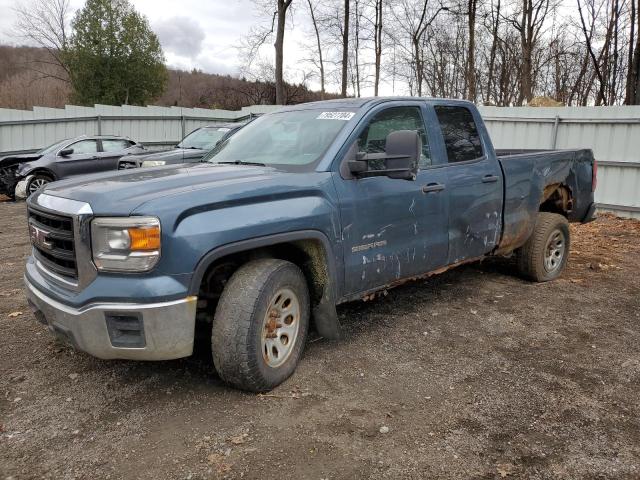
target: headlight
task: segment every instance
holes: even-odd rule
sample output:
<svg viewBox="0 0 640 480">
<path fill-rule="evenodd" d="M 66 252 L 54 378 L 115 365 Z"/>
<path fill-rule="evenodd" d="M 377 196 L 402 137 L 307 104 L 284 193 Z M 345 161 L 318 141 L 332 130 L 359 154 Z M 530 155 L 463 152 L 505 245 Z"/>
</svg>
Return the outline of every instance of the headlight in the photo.
<svg viewBox="0 0 640 480">
<path fill-rule="evenodd" d="M 149 167 L 162 166 L 166 164 L 166 161 L 162 160 L 146 160 L 142 162 L 141 167 Z"/>
<path fill-rule="evenodd" d="M 161 233 L 159 220 L 154 217 L 125 217 L 101 218 L 92 219 L 91 226 L 93 260 L 99 271 L 142 272 L 152 269 L 160 258 Z"/>
</svg>

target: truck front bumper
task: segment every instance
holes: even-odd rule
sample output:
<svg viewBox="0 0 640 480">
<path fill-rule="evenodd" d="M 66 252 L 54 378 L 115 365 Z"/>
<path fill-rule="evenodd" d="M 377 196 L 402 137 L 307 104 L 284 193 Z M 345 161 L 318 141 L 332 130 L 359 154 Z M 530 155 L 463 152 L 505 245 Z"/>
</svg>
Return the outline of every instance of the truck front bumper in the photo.
<svg viewBox="0 0 640 480">
<path fill-rule="evenodd" d="M 26 291 L 29 304 L 38 320 L 47 325 L 52 333 L 62 340 L 78 349 L 101 359 L 166 360 L 186 357 L 192 354 L 194 340 L 197 297 L 193 296 L 169 302 L 146 304 L 108 303 L 93 303 L 80 308 L 72 308 L 49 297 L 37 289 L 25 278 Z"/>
</svg>

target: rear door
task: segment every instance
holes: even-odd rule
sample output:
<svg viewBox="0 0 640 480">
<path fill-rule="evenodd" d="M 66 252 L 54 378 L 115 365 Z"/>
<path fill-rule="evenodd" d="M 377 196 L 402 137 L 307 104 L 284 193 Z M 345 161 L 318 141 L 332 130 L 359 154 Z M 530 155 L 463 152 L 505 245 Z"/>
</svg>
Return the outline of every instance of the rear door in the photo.
<svg viewBox="0 0 640 480">
<path fill-rule="evenodd" d="M 476 111 L 462 105 L 441 104 L 435 103 L 434 107 L 443 140 L 444 153 L 447 159 L 447 187 L 449 191 L 449 264 L 454 264 L 467 259 L 480 257 L 491 251 L 499 242 L 501 226 L 503 194 L 502 175 L 498 162 L 482 139 L 478 126 L 482 120 L 475 117 Z"/>
<path fill-rule="evenodd" d="M 430 138 L 432 134 L 425 127 L 425 102 L 395 102 L 383 105 L 370 113 L 356 133 L 357 151 L 368 153 L 384 153 L 386 135 L 397 130 L 417 130 L 422 140 L 422 152 L 417 180 L 413 181 L 378 176 L 365 178 L 352 178 L 342 168 L 341 176 L 336 176 L 336 186 L 340 200 L 346 293 L 352 294 L 374 289 L 408 277 L 419 275 L 447 262 L 447 192 L 443 189 L 446 173 L 444 169 L 429 169 L 433 162 Z M 431 184 L 431 189 L 424 191 L 427 184 Z"/>
<path fill-rule="evenodd" d="M 67 156 L 62 156 L 58 155 L 56 159 L 57 169 L 61 178 L 75 175 L 91 173 L 99 170 L 96 169 L 96 162 L 98 158 L 98 151 L 99 149 L 97 140 L 93 139 L 86 139 L 78 141 L 67 146 L 63 149 L 73 149 L 73 153 Z"/>
<path fill-rule="evenodd" d="M 134 143 L 126 139 L 120 139 L 116 138 L 112 139 L 103 139 L 100 140 L 102 146 L 101 151 L 98 155 L 99 161 L 95 167 L 97 171 L 117 170 L 118 166 L 118 160 L 132 150 L 130 150 Z"/>
</svg>

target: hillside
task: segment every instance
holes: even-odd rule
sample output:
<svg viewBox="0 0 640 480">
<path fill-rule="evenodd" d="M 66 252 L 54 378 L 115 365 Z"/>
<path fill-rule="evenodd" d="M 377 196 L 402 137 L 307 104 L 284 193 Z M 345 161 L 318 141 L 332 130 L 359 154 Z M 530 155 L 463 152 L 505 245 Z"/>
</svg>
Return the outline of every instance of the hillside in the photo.
<svg viewBox="0 0 640 480">
<path fill-rule="evenodd" d="M 29 109 L 34 106 L 61 107 L 70 102 L 71 91 L 68 84 L 64 81 L 66 74 L 62 69 L 48 63 L 50 57 L 44 49 L 21 46 L 17 47 L 0 45 L 0 108 Z M 219 108 L 234 110 L 253 104 L 273 104 L 275 100 L 275 85 L 270 82 L 256 82 L 225 75 L 210 74 L 195 70 L 190 72 L 169 69 L 169 81 L 164 94 L 153 103 L 157 105 L 166 106 L 178 105 L 186 107 Z M 310 90 L 304 85 L 287 85 L 286 86 L 287 104 L 318 100 L 321 94 Z"/>
</svg>

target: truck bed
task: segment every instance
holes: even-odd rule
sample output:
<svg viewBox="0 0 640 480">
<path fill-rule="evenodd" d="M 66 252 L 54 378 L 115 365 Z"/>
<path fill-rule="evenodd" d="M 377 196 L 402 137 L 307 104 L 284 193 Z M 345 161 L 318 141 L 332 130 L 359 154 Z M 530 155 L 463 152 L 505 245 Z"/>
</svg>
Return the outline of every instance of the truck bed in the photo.
<svg viewBox="0 0 640 480">
<path fill-rule="evenodd" d="M 571 194 L 572 205 L 567 219 L 572 222 L 578 222 L 583 220 L 593 200 L 593 192 L 584 186 L 591 186 L 594 159 L 591 150 L 586 149 L 564 150 L 544 150 L 500 149 L 496 152 L 504 177 L 503 232 L 499 247 L 499 253 L 511 251 L 523 244 L 532 232 L 539 207 L 543 202 L 545 193 L 552 189 L 554 185 L 565 186 Z"/>
</svg>

